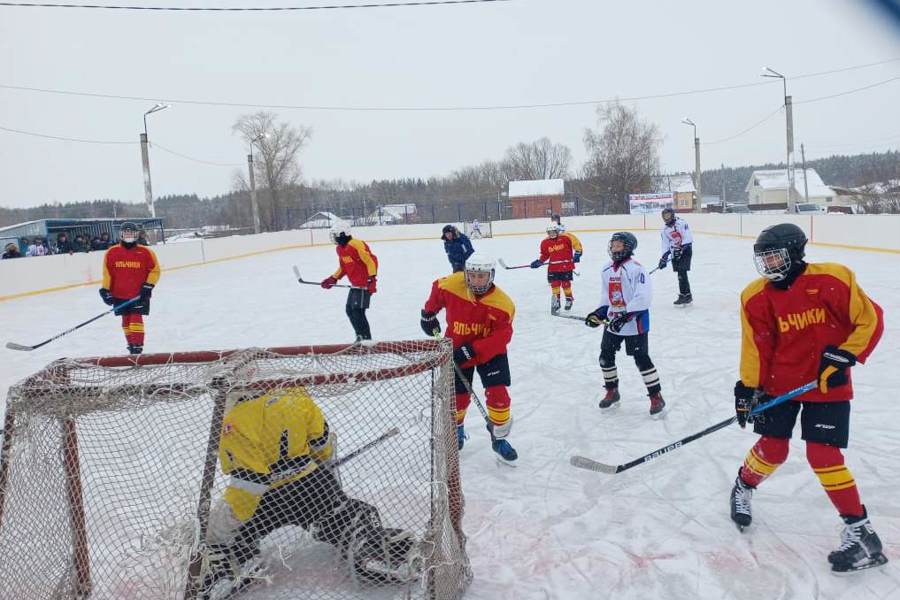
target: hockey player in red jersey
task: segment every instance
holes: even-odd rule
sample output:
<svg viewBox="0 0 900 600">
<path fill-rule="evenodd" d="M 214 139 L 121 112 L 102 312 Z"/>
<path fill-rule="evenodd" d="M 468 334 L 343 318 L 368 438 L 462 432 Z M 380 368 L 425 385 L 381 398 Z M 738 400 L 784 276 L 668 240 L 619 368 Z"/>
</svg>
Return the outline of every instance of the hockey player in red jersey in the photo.
<svg viewBox="0 0 900 600">
<path fill-rule="evenodd" d="M 652 296 L 650 280 L 643 266 L 632 258 L 638 240 L 630 232 L 616 232 L 611 237 L 608 251 L 611 259 L 602 272 L 602 295 L 599 308 L 589 314 L 584 322 L 587 326 L 596 328 L 606 323 L 601 343 L 600 363 L 604 379 L 605 397 L 598 403 L 601 409 L 610 408 L 620 400 L 616 355 L 624 341 L 626 354 L 633 357 L 645 384 L 650 402 L 649 414 L 654 415 L 660 414 L 666 405 L 662 397 L 658 373 L 648 353 L 649 313 Z"/>
<path fill-rule="evenodd" d="M 377 292 L 377 280 L 378 260 L 364 241 L 352 238 L 350 225 L 339 221 L 333 225 L 330 232 L 331 239 L 335 243 L 339 264 L 335 273 L 321 282 L 321 288 L 329 289 L 346 275 L 352 287 L 349 291 L 346 304 L 346 313 L 353 327 L 357 342 L 372 339 L 370 327 L 365 312 L 370 306 L 371 296 Z"/>
<path fill-rule="evenodd" d="M 447 325 L 445 336 L 452 340 L 454 349 L 453 360 L 459 368 L 455 375 L 456 415 L 459 450 L 465 441 L 464 420 L 470 400 L 470 394 L 460 376 L 464 376 L 470 386 L 476 369 L 484 387 L 493 449 L 506 461 L 516 461 L 517 453 L 506 439 L 511 430 L 510 399 L 507 388 L 512 384 L 506 348 L 512 337 L 512 323 L 515 313 L 514 302 L 494 283 L 495 267 L 494 260 L 477 253 L 467 258 L 464 272 L 457 272 L 433 282 L 431 293 L 421 313 L 421 326 L 426 335 L 440 335 L 441 329 L 436 314 L 445 308 Z"/>
<path fill-rule="evenodd" d="M 761 231 L 754 246 L 754 259 L 761 277 L 746 287 L 741 296 L 742 347 L 739 379 L 735 386 L 735 408 L 740 426 L 752 421 L 755 433 L 762 435 L 746 456 L 731 493 L 731 517 L 741 530 L 752 522 L 751 501 L 753 491 L 787 459 L 791 435 L 799 414 L 807 460 L 845 524 L 840 547 L 827 556 L 834 572 L 848 572 L 886 563 L 881 543 L 870 522 L 853 477 L 845 465 L 842 449 L 848 446 L 850 405 L 853 392 L 849 368 L 866 360 L 883 334 L 882 309 L 865 295 L 851 270 L 837 263 L 804 263 L 806 234 L 794 224 L 778 224 Z M 817 378 L 819 387 L 794 400 L 777 405 L 755 416 L 750 413 L 757 404 Z"/>
<path fill-rule="evenodd" d="M 160 277 L 160 268 L 155 253 L 149 248 L 137 244 L 138 236 L 138 228 L 134 223 L 126 222 L 120 228 L 120 243 L 109 248 L 104 255 L 102 288 L 98 292 L 107 305 L 116 306 L 136 297 L 141 296 L 137 302 L 116 311 L 122 318 L 122 326 L 127 342 L 127 349 L 130 354 L 140 354 L 143 350 L 145 331 L 143 316 L 149 315 L 150 301 L 153 289 Z"/>
<path fill-rule="evenodd" d="M 551 312 L 556 313 L 560 308 L 560 289 L 566 297 L 565 310 L 570 310 L 574 301 L 571 283 L 575 266 L 580 260 L 583 250 L 582 246 L 577 237 L 570 233 L 563 233 L 562 229 L 558 222 L 552 222 L 546 227 L 547 236 L 540 244 L 540 256 L 530 264 L 531 268 L 540 268 L 545 262 L 548 266 L 547 280 L 551 287 Z"/>
</svg>

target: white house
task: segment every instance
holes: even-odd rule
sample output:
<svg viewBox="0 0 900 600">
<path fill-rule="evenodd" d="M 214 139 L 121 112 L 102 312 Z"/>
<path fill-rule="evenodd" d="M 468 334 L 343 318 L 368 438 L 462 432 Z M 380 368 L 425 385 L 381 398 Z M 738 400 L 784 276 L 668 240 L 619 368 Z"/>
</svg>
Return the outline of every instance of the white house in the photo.
<svg viewBox="0 0 900 600">
<path fill-rule="evenodd" d="M 416 222 L 416 204 L 408 203 L 410 204 L 392 204 L 380 206 L 369 215 L 366 219 L 366 224 L 376 224 L 380 225 L 391 224 Z"/>
<path fill-rule="evenodd" d="M 299 229 L 318 228 L 329 228 L 336 221 L 340 221 L 341 219 L 331 212 L 324 211 L 318 212 L 300 226 Z"/>
<path fill-rule="evenodd" d="M 759 170 L 753 172 L 745 189 L 748 195 L 748 200 L 750 205 L 765 204 L 787 204 L 788 175 L 785 169 Z M 792 195 L 795 202 L 808 202 L 826 206 L 834 205 L 836 194 L 830 187 L 825 184 L 814 169 L 794 169 L 794 187 Z"/>
</svg>

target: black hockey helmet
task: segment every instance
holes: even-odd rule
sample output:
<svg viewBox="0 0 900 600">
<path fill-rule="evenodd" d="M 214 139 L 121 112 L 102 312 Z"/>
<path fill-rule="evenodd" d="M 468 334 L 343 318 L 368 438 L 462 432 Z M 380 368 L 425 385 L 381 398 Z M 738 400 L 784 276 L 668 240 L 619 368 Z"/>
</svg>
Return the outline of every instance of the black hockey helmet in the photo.
<svg viewBox="0 0 900 600">
<path fill-rule="evenodd" d="M 458 237 L 458 230 L 455 225 L 451 224 L 446 224 L 442 229 L 442 234 L 441 238 L 446 239 L 445 235 L 449 232 L 453 233 L 454 237 Z"/>
<path fill-rule="evenodd" d="M 615 262 L 620 262 L 632 256 L 638 245 L 636 237 L 631 232 L 616 232 L 611 236 L 608 248 L 608 252 L 611 259 Z M 625 248 L 619 252 L 612 251 L 612 243 L 616 241 L 621 241 Z"/>
<path fill-rule="evenodd" d="M 673 225 L 675 221 L 676 217 L 674 209 L 670 207 L 665 207 L 661 212 L 661 216 L 665 224 L 669 226 Z"/>
<path fill-rule="evenodd" d="M 760 275 L 773 281 L 780 281 L 786 278 L 791 271 L 802 266 L 805 253 L 805 246 L 808 241 L 807 236 L 799 226 L 791 223 L 783 223 L 767 227 L 761 232 L 753 246 L 755 266 Z"/>
<path fill-rule="evenodd" d="M 125 244 L 132 244 L 137 240 L 138 234 L 138 228 L 136 224 L 132 222 L 124 222 L 119 229 L 119 239 Z"/>
</svg>

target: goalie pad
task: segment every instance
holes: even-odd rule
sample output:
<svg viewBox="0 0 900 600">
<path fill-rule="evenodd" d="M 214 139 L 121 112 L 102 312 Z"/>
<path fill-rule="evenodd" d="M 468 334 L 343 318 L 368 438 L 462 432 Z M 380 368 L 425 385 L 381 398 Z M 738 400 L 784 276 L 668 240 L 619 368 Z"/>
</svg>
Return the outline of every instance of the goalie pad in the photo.
<svg viewBox="0 0 900 600">
<path fill-rule="evenodd" d="M 357 530 L 350 545 L 347 558 L 352 570 L 352 575 L 357 582 L 366 582 L 370 584 L 401 584 L 416 580 L 421 573 L 422 561 L 415 538 L 411 532 L 395 528 L 380 528 L 375 529 Z"/>
</svg>

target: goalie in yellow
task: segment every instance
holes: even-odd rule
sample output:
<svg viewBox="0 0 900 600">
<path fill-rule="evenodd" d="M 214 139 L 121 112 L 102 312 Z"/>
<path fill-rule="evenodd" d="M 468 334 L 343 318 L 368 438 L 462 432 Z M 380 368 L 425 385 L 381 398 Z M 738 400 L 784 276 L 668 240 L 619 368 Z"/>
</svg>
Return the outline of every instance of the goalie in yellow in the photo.
<svg viewBox="0 0 900 600">
<path fill-rule="evenodd" d="M 411 532 L 381 526 L 378 510 L 373 506 L 345 494 L 333 470 L 336 438 L 321 410 L 303 387 L 289 387 L 258 395 L 231 393 L 223 420 L 219 452 L 221 470 L 231 478 L 223 496 L 211 509 L 207 537 L 207 558 L 202 590 L 205 598 L 228 579 L 227 589 L 241 584 L 256 566 L 252 559 L 258 555 L 260 541 L 273 531 L 286 526 L 299 526 L 312 532 L 314 539 L 336 546 L 350 565 L 352 577 L 371 583 L 406 582 L 416 577 L 419 558 L 414 550 L 415 540 Z"/>
</svg>

